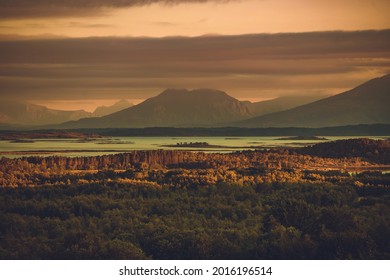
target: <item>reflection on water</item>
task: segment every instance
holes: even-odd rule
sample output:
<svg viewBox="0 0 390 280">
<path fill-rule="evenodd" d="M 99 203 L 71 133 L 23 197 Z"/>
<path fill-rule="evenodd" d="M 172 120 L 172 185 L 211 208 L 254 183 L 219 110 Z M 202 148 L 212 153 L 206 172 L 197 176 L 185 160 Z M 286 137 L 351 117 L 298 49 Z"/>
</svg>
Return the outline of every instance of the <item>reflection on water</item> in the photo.
<svg viewBox="0 0 390 280">
<path fill-rule="evenodd" d="M 299 147 L 316 143 L 341 139 L 362 138 L 362 136 L 358 137 L 352 137 L 344 136 L 342 137 L 325 137 L 329 140 L 293 140 L 289 139 L 283 140 L 277 140 L 281 137 L 173 137 L 120 137 L 100 139 L 95 139 L 84 141 L 86 139 L 35 139 L 31 141 L 0 141 L 0 156 L 10 157 L 12 158 L 33 155 L 39 155 L 43 156 L 58 155 L 73 157 L 78 156 L 94 156 L 106 154 L 111 154 L 139 150 L 171 149 L 214 152 L 227 152 L 252 149 L 257 149 L 277 147 Z M 166 147 L 181 142 L 193 143 L 200 142 L 205 142 L 212 147 Z M 370 137 L 366 138 L 378 139 L 382 139 L 387 137 Z"/>
</svg>

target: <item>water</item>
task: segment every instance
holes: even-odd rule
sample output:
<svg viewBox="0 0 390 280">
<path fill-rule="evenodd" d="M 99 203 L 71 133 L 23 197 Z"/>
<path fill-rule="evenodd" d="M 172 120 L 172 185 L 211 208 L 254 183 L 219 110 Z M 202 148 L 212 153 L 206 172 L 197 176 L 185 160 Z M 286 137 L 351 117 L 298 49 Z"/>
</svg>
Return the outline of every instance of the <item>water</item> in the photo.
<svg viewBox="0 0 390 280">
<path fill-rule="evenodd" d="M 214 152 L 229 152 L 242 150 L 268 148 L 273 147 L 298 147 L 326 141 L 332 141 L 341 139 L 362 138 L 361 136 L 357 137 L 352 137 L 344 136 L 342 137 L 324 137 L 329 140 L 276 140 L 283 137 L 117 137 L 98 139 L 94 139 L 90 141 L 86 141 L 82 139 L 34 139 L 32 143 L 16 143 L 6 140 L 0 142 L 0 157 L 4 156 L 11 158 L 34 155 L 45 156 L 56 155 L 73 157 L 78 156 L 94 156 L 108 154 L 112 154 L 137 150 L 173 149 L 184 150 Z M 181 142 L 207 142 L 209 145 L 222 146 L 224 147 L 167 147 L 167 145 L 174 145 Z M 370 136 L 366 138 L 377 139 L 383 139 L 389 137 L 374 137 Z"/>
</svg>

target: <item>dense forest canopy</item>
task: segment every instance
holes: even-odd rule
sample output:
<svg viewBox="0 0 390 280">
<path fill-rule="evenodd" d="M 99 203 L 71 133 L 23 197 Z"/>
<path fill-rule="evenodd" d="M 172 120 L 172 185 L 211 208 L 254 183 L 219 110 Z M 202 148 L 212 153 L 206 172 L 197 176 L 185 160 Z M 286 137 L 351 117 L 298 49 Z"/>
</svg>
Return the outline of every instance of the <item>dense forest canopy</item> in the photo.
<svg viewBox="0 0 390 280">
<path fill-rule="evenodd" d="M 0 259 L 7 259 L 390 259 L 390 209 L 388 188 L 361 188 L 327 183 L 319 184 L 308 183 L 304 184 L 264 184 L 253 187 L 244 187 L 236 185 L 225 185 L 190 187 L 171 187 L 163 188 L 125 184 L 107 183 L 103 185 L 90 184 L 81 186 L 4 189 L 0 189 Z"/>
</svg>

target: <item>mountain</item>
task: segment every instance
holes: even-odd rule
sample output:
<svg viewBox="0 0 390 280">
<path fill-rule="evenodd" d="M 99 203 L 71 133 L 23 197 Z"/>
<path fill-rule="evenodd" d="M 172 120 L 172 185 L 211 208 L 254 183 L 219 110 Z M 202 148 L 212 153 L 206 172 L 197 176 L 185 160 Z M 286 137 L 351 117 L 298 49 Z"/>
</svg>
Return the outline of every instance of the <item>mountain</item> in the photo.
<svg viewBox="0 0 390 280">
<path fill-rule="evenodd" d="M 329 96 L 321 95 L 320 96 L 316 95 L 317 96 L 288 96 L 280 97 L 270 100 L 262 101 L 253 103 L 248 101 L 243 101 L 243 104 L 246 105 L 253 115 L 260 116 L 276 112 L 287 110 L 292 108 L 310 103 L 327 97 Z"/>
<path fill-rule="evenodd" d="M 285 111 L 273 113 L 233 123 L 234 126 L 251 127 L 318 127 L 382 123 L 390 123 L 390 112 L 389 108 L 390 100 L 390 74 L 371 80 L 349 91 L 314 102 L 291 109 Z"/>
<path fill-rule="evenodd" d="M 60 128 L 118 128 L 168 126 L 212 126 L 217 124 L 230 122 L 238 120 L 246 119 L 253 116 L 247 107 L 239 101 L 222 91 L 210 89 L 197 89 L 193 90 L 179 89 L 167 89 L 157 96 L 148 99 L 137 105 L 113 114 L 99 118 L 83 119 L 76 122 L 71 122 L 63 124 Z"/>
<path fill-rule="evenodd" d="M 90 117 L 91 114 L 83 110 L 72 111 L 68 111 L 56 110 L 50 109 L 44 106 L 32 104 L 27 102 L 22 102 L 10 100 L 1 100 L 0 105 L 0 124 L 27 125 L 45 125 L 52 124 L 61 123 L 72 120 L 76 120 L 87 117 Z"/>
<path fill-rule="evenodd" d="M 110 106 L 98 106 L 92 114 L 93 117 L 100 117 L 112 114 L 113 113 L 118 112 L 124 109 L 126 109 L 132 106 L 133 106 L 133 104 L 124 99 L 122 99 Z"/>
<path fill-rule="evenodd" d="M 0 112 L 0 124 L 5 124 L 12 123 L 12 118 L 5 114 Z"/>
</svg>

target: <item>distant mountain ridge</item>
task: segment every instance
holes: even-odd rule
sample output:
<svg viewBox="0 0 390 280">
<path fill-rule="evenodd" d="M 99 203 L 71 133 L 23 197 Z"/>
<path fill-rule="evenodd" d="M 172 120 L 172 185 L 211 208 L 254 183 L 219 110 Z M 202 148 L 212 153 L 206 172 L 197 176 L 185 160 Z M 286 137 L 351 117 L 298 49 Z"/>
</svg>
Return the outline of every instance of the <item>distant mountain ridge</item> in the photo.
<svg viewBox="0 0 390 280">
<path fill-rule="evenodd" d="M 327 127 L 349 125 L 390 123 L 390 114 L 388 108 L 390 101 L 390 74 L 380 78 L 374 79 L 346 92 L 333 96 L 317 100 L 321 97 L 301 97 L 285 97 L 263 102 L 253 103 L 240 101 L 219 90 L 209 89 L 197 89 L 193 90 L 179 89 L 167 89 L 157 96 L 150 98 L 139 104 L 116 113 L 99 118 L 82 119 L 78 121 L 65 123 L 59 128 L 131 128 L 154 127 L 221 127 L 225 126 L 242 127 Z M 289 107 L 287 110 L 268 114 L 263 113 Z"/>
<path fill-rule="evenodd" d="M 340 94 L 333 96 L 288 110 L 269 114 L 233 123 L 232 126 L 253 127 L 318 127 L 335 126 L 363 124 L 390 123 L 390 112 L 389 108 L 390 100 L 390 74 L 381 77 L 373 79 L 355 88 Z"/>
<path fill-rule="evenodd" d="M 137 105 L 121 111 L 101 118 L 85 119 L 75 122 L 70 122 L 62 125 L 65 128 L 120 128 L 161 127 L 173 126 L 178 127 L 222 126 L 234 121 L 247 119 L 252 117 L 311 102 L 319 99 L 323 96 L 306 96 L 282 97 L 271 100 L 253 103 L 248 101 L 240 101 L 219 90 L 211 89 L 196 89 L 192 90 L 182 89 L 167 89 L 158 95 L 148 99 Z"/>
<path fill-rule="evenodd" d="M 59 124 L 70 121 L 76 121 L 85 118 L 98 117 L 108 115 L 132 106 L 133 105 L 126 100 L 121 100 L 110 106 L 100 106 L 92 113 L 82 110 L 61 110 L 51 109 L 41 105 L 31 104 L 33 103 L 11 100 L 0 100 L 0 124 L 5 125 L 41 126 L 48 125 Z"/>
<path fill-rule="evenodd" d="M 44 106 L 33 104 L 27 102 L 23 102 L 10 100 L 1 100 L 0 105 L 0 123 L 5 124 L 32 125 L 46 125 L 65 122 L 71 120 L 77 120 L 83 118 L 88 117 L 92 114 L 83 110 L 69 111 L 50 109 Z"/>
<path fill-rule="evenodd" d="M 93 117 L 100 117 L 112 114 L 114 113 L 130 107 L 134 105 L 128 101 L 124 99 L 122 99 L 110 106 L 100 106 L 96 108 L 92 114 Z"/>
<path fill-rule="evenodd" d="M 0 124 L 3 125 L 41 126 L 50 125 L 55 125 L 71 121 L 76 121 L 84 118 L 99 117 L 109 115 L 127 108 L 131 107 L 133 104 L 123 99 L 110 106 L 103 106 L 97 107 L 93 113 L 82 110 L 61 110 L 51 109 L 44 106 L 22 101 L 12 100 L 0 100 Z"/>
<path fill-rule="evenodd" d="M 308 95 L 296 95 L 292 96 L 284 96 L 268 100 L 258 102 L 254 102 L 244 101 L 243 102 L 248 108 L 254 116 L 260 116 L 272 113 L 286 110 L 310 103 L 328 97 L 327 95 L 314 95 L 316 96 Z"/>
<path fill-rule="evenodd" d="M 168 89 L 156 96 L 148 99 L 141 103 L 133 106 L 125 100 L 120 101 L 111 106 L 98 107 L 94 113 L 89 113 L 82 110 L 78 111 L 62 111 L 49 109 L 45 107 L 26 103 L 0 104 L 0 125 L 7 128 L 6 124 L 42 125 L 46 128 L 73 129 L 84 128 L 129 128 L 162 127 L 250 127 L 258 128 L 275 127 L 302 127 L 313 128 L 342 126 L 366 124 L 390 124 L 390 112 L 389 108 L 390 100 L 390 74 L 371 80 L 355 88 L 340 94 L 320 99 L 323 96 L 298 96 L 282 97 L 266 101 L 253 103 L 246 101 L 240 101 L 222 91 L 213 89 Z"/>
</svg>

